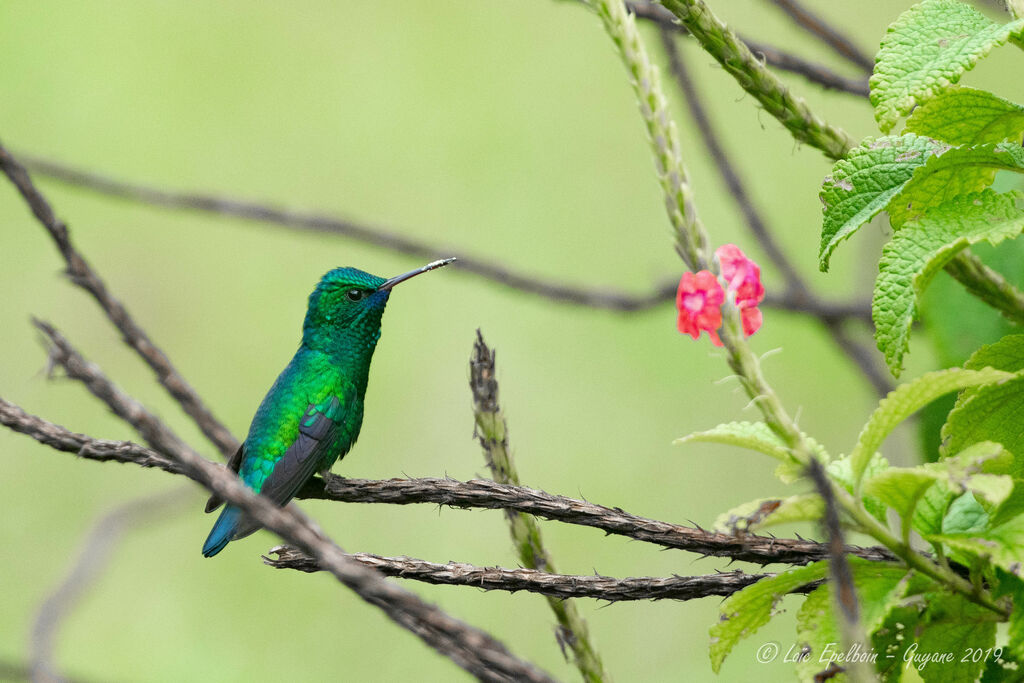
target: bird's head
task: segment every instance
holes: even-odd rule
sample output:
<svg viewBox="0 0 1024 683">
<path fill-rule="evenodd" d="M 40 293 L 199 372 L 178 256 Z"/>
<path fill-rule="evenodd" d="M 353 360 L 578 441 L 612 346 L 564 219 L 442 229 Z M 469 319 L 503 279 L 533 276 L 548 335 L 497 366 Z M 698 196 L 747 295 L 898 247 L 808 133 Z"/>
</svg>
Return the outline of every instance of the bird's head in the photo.
<svg viewBox="0 0 1024 683">
<path fill-rule="evenodd" d="M 340 343 L 354 350 L 362 347 L 371 351 L 380 335 L 381 319 L 392 288 L 396 285 L 415 276 L 446 265 L 456 259 L 452 258 L 434 262 L 416 270 L 388 279 L 373 275 L 352 267 L 341 267 L 330 271 L 324 275 L 310 296 L 304 326 L 303 343 L 312 348 L 328 351 L 337 348 Z"/>
</svg>

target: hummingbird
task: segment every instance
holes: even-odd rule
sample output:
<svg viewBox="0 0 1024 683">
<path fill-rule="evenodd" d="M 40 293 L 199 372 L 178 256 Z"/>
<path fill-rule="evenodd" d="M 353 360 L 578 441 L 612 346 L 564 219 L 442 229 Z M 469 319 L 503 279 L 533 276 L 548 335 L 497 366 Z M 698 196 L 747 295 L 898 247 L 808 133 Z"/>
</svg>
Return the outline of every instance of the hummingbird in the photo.
<svg viewBox="0 0 1024 683">
<path fill-rule="evenodd" d="M 351 267 L 335 268 L 324 275 L 310 295 L 299 349 L 277 378 L 254 415 L 247 437 L 227 465 L 249 488 L 283 506 L 317 473 L 327 473 L 335 462 L 346 455 L 358 437 L 363 419 L 363 405 L 371 359 L 381 334 L 381 319 L 393 286 L 453 262 L 455 257 L 436 261 L 388 280 Z M 228 504 L 221 513 L 201 550 L 205 557 L 215 556 L 230 542 L 252 534 L 261 527 L 238 507 Z M 207 502 L 206 513 L 215 510 L 224 502 L 215 495 Z"/>
</svg>

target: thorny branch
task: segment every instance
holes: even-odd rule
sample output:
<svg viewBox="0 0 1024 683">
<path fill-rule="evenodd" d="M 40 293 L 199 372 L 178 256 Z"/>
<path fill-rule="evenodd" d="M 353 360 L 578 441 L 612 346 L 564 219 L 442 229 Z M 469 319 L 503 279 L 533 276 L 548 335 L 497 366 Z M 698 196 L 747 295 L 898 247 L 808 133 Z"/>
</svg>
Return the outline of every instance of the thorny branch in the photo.
<svg viewBox="0 0 1024 683">
<path fill-rule="evenodd" d="M 755 205 L 719 138 L 675 42 L 672 32 L 663 27 L 659 32 L 669 63 L 669 67 L 710 156 L 715 162 L 723 181 L 735 200 L 751 233 L 784 279 L 787 298 L 806 302 L 811 308 L 820 308 L 823 304 L 811 290 L 776 240 Z M 821 319 L 826 330 L 840 349 L 851 358 L 879 395 L 885 397 L 893 387 L 888 375 L 880 368 L 872 349 L 855 340 L 846 330 L 841 319 Z"/>
<path fill-rule="evenodd" d="M 749 574 L 737 571 L 698 576 L 640 577 L 619 579 L 598 575 L 563 575 L 523 568 L 482 567 L 456 562 L 441 564 L 405 557 L 385 557 L 364 553 L 352 553 L 348 557 L 390 576 L 440 585 L 454 585 L 512 592 L 527 591 L 559 599 L 590 598 L 612 602 L 624 601 L 669 599 L 682 601 L 712 596 L 728 596 L 770 574 Z M 264 557 L 264 563 L 276 568 L 312 572 L 322 571 L 320 566 L 309 556 L 292 547 L 278 546 L 269 551 L 274 557 Z M 820 584 L 814 583 L 800 588 L 800 592 L 809 592 Z"/>
<path fill-rule="evenodd" d="M 0 167 L 17 189 L 37 219 L 46 229 L 66 262 L 68 275 L 73 283 L 87 291 L 99 304 L 109 319 L 121 333 L 125 342 L 137 352 L 156 374 L 159 381 L 193 419 L 205 435 L 228 458 L 238 447 L 237 441 L 204 404 L 198 395 L 178 372 L 161 349 L 155 345 L 126 309 L 109 291 L 103 281 L 73 245 L 66 225 L 58 219 L 49 203 L 37 189 L 25 168 L 0 144 Z"/>
<path fill-rule="evenodd" d="M 643 295 L 613 290 L 575 286 L 521 273 L 474 256 L 465 256 L 462 251 L 413 239 L 396 232 L 324 214 L 295 211 L 240 199 L 201 193 L 178 192 L 117 180 L 107 176 L 32 157 L 25 157 L 27 166 L 35 172 L 61 182 L 129 201 L 179 210 L 191 210 L 230 216 L 303 230 L 336 234 L 405 255 L 431 260 L 459 252 L 459 258 L 452 266 L 509 288 L 556 302 L 624 313 L 643 312 L 673 300 L 679 278 L 671 278 Z M 815 300 L 799 300 L 786 293 L 781 294 L 769 293 L 764 303 L 768 307 L 811 315 L 824 321 L 852 319 L 870 323 L 870 301 L 830 302 Z"/>
<path fill-rule="evenodd" d="M 346 502 L 399 504 L 430 503 L 457 508 L 510 509 L 557 521 L 591 527 L 613 534 L 708 556 L 723 557 L 759 564 L 804 564 L 827 557 L 826 545 L 810 541 L 748 535 L 736 536 L 644 518 L 618 509 L 556 495 L 525 487 L 502 484 L 488 480 L 461 481 L 437 478 L 375 480 L 349 479 L 330 474 L 326 482 L 315 478 L 296 497 L 325 499 Z M 849 553 L 873 560 L 890 561 L 893 557 L 886 549 L 849 547 Z"/>
<path fill-rule="evenodd" d="M 553 681 L 547 674 L 509 652 L 504 645 L 486 633 L 455 619 L 411 593 L 388 582 L 379 573 L 347 558 L 345 552 L 317 531 L 293 506 L 281 508 L 252 492 L 222 466 L 206 460 L 187 447 L 162 454 L 132 443 L 93 440 L 25 412 L 0 397 L 0 423 L 59 450 L 75 453 L 88 459 L 133 462 L 183 474 L 230 503 L 242 508 L 263 526 L 316 559 L 319 564 L 366 601 L 382 610 L 397 623 L 414 633 L 430 646 L 482 680 L 507 681 Z"/>
</svg>

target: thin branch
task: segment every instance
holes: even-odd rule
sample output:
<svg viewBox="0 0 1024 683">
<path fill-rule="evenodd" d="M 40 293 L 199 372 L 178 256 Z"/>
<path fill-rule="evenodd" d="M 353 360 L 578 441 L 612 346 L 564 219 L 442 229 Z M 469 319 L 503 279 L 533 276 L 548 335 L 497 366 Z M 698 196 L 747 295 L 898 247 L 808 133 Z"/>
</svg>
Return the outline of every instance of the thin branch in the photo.
<svg viewBox="0 0 1024 683">
<path fill-rule="evenodd" d="M 347 479 L 330 474 L 327 480 L 315 479 L 297 494 L 298 498 L 331 500 L 359 503 L 417 504 L 428 503 L 458 508 L 511 509 L 557 521 L 596 528 L 609 533 L 710 556 L 724 557 L 761 564 L 803 564 L 828 557 L 827 546 L 811 541 L 775 538 L 750 535 L 734 536 L 643 518 L 623 511 L 527 488 L 501 484 L 488 480 L 461 481 L 437 478 L 370 480 Z M 59 450 L 76 454 L 86 459 L 104 462 L 133 463 L 195 478 L 177 462 L 150 449 L 131 442 L 102 440 L 75 433 L 26 412 L 0 397 L 0 424 Z M 892 561 L 895 557 L 883 548 L 860 548 L 848 547 L 850 554 L 876 561 Z"/>
<path fill-rule="evenodd" d="M 874 66 L 874 59 L 859 49 L 848 36 L 796 0 L 770 0 L 794 20 L 796 24 L 817 38 L 839 55 L 868 74 L 872 73 Z"/>
<path fill-rule="evenodd" d="M 845 92 L 867 98 L 869 94 L 869 90 L 867 78 L 854 79 L 840 75 L 821 64 L 813 62 L 743 35 L 742 40 L 754 54 L 760 57 L 768 64 L 779 69 L 799 75 L 825 88 Z M 690 35 L 685 27 L 679 24 L 672 13 L 660 5 L 644 2 L 627 2 L 627 7 L 639 18 L 672 30 L 681 35 Z"/>
<path fill-rule="evenodd" d="M 264 527 L 315 558 L 319 564 L 366 601 L 384 611 L 392 620 L 414 633 L 429 645 L 481 680 L 496 681 L 552 681 L 549 675 L 510 653 L 504 645 L 489 635 L 450 616 L 411 593 L 388 582 L 378 573 L 348 558 L 340 548 L 321 534 L 292 506 L 282 509 L 245 487 L 241 481 L 222 466 L 208 461 L 187 448 L 163 455 L 129 442 L 101 442 L 72 432 L 38 417 L 27 414 L 17 406 L 0 398 L 0 423 L 59 450 L 72 452 L 91 459 L 143 463 L 183 474 L 230 503 L 241 508 Z"/>
<path fill-rule="evenodd" d="M 561 522 L 597 528 L 608 533 L 708 556 L 723 557 L 759 564 L 804 564 L 827 557 L 827 547 L 817 542 L 750 535 L 734 536 L 640 517 L 618 509 L 547 493 L 526 487 L 503 484 L 488 480 L 461 481 L 437 478 L 374 480 L 348 479 L 330 474 L 326 482 L 316 479 L 299 492 L 298 497 L 361 503 L 385 503 L 402 505 L 420 503 L 444 505 L 455 508 L 510 509 Z M 894 558 L 886 549 L 850 547 L 849 553 L 877 561 L 890 561 Z"/>
<path fill-rule="evenodd" d="M 82 545 L 82 550 L 65 578 L 39 607 L 32 629 L 31 652 L 31 675 L 34 682 L 66 680 L 62 674 L 58 675 L 53 663 L 54 646 L 59 625 L 78 604 L 110 562 L 113 550 L 125 533 L 149 520 L 166 516 L 169 509 L 190 499 L 183 496 L 185 489 L 176 488 L 159 494 L 140 497 L 118 506 L 97 520 Z"/>
<path fill-rule="evenodd" d="M 474 256 L 464 256 L 460 250 L 414 240 L 394 231 L 373 227 L 320 213 L 309 213 L 278 208 L 265 204 L 204 193 L 177 192 L 128 182 L 54 162 L 23 155 L 27 166 L 37 173 L 66 184 L 137 203 L 179 210 L 193 210 L 305 230 L 339 235 L 402 254 L 429 260 L 452 253 L 459 253 L 459 259 L 451 267 L 463 270 L 511 289 L 561 303 L 623 313 L 644 312 L 673 300 L 679 278 L 671 278 L 647 293 L 635 294 L 607 289 L 574 286 L 521 273 Z M 870 323 L 870 304 L 866 302 L 833 302 L 801 300 L 784 293 L 767 297 L 765 306 L 811 315 L 823 320 L 855 318 Z"/>
<path fill-rule="evenodd" d="M 563 575 L 522 568 L 480 567 L 465 563 L 451 562 L 439 564 L 406 557 L 386 557 L 365 553 L 352 553 L 349 557 L 388 576 L 434 584 L 474 587 L 489 591 L 496 590 L 511 592 L 526 591 L 541 594 L 554 599 L 590 598 L 612 602 L 667 599 L 684 601 L 713 596 L 727 596 L 771 574 L 749 574 L 738 571 L 699 576 L 641 577 L 619 579 L 598 575 Z M 279 546 L 269 550 L 276 558 L 264 557 L 264 563 L 276 568 L 296 570 L 309 573 L 322 571 L 316 561 L 295 548 Z M 801 587 L 800 592 L 808 592 L 821 584 L 816 583 Z"/>
<path fill-rule="evenodd" d="M 135 321 L 124 306 L 110 293 L 103 281 L 73 245 L 66 225 L 57 218 L 52 208 L 43 195 L 38 191 L 24 167 L 14 159 L 4 147 L 0 144 L 0 167 L 20 193 L 37 219 L 46 229 L 66 262 L 68 275 L 73 283 L 87 291 L 99 304 L 110 320 L 121 333 L 124 341 L 139 354 L 155 373 L 159 381 L 193 419 L 207 438 L 228 458 L 239 448 L 237 441 L 204 404 L 198 395 L 173 366 L 164 352 L 155 344 Z"/>
<path fill-rule="evenodd" d="M 838 607 L 843 650 L 848 651 L 858 646 L 862 651 L 870 651 L 865 648 L 866 637 L 860 622 L 860 610 L 852 573 L 846 554 L 839 514 L 832 484 L 818 459 L 811 459 L 808 469 L 808 474 L 824 504 L 824 514 L 820 522 L 828 538 L 830 586 L 834 602 Z M 845 664 L 844 669 L 851 683 L 864 682 L 875 680 L 872 669 L 863 661 L 854 658 Z"/>
<path fill-rule="evenodd" d="M 720 175 L 743 215 L 746 225 L 772 263 L 780 272 L 784 280 L 788 298 L 805 301 L 811 308 L 821 308 L 822 304 L 811 290 L 776 240 L 755 205 L 723 145 L 690 75 L 671 31 L 661 27 L 659 34 L 669 62 L 670 69 L 710 156 L 715 162 Z M 834 319 L 822 320 L 826 330 L 837 344 L 851 359 L 880 396 L 885 396 L 893 389 L 892 383 L 880 367 L 870 349 L 856 341 L 846 333 L 840 321 Z"/>
<path fill-rule="evenodd" d="M 91 393 L 107 405 L 113 413 L 133 427 L 152 448 L 161 451 L 185 448 L 186 444 L 164 423 L 144 406 L 126 394 L 110 381 L 96 365 L 86 360 L 54 326 L 44 321 L 33 318 L 33 323 L 46 339 L 48 350 L 48 375 L 52 378 L 54 367 L 60 366 L 70 378 L 82 382 Z"/>
<path fill-rule="evenodd" d="M 507 424 L 499 402 L 494 353 L 486 344 L 478 328 L 470 360 L 470 386 L 473 398 L 475 433 L 483 450 L 486 463 L 494 479 L 500 483 L 519 485 L 520 481 L 509 446 Z M 547 601 L 559 624 L 556 633 L 560 647 L 569 649 L 584 680 L 594 682 L 611 680 L 603 666 L 600 655 L 591 641 L 587 624 L 573 602 L 549 596 Z M 544 546 L 537 519 L 529 515 L 506 509 L 505 513 L 513 544 L 521 561 L 526 568 L 557 573 L 553 562 Z"/>
</svg>

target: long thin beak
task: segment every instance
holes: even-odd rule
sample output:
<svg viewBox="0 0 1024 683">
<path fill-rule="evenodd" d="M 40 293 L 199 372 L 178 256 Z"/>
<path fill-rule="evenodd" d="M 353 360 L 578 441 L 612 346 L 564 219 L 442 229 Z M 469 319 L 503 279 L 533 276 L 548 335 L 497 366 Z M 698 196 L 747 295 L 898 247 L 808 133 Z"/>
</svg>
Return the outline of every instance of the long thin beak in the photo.
<svg viewBox="0 0 1024 683">
<path fill-rule="evenodd" d="M 432 270 L 446 266 L 457 260 L 453 257 L 432 262 L 418 269 L 390 278 L 378 287 L 378 291 L 384 291 L 392 289 L 394 286 L 409 279 Z"/>
</svg>

